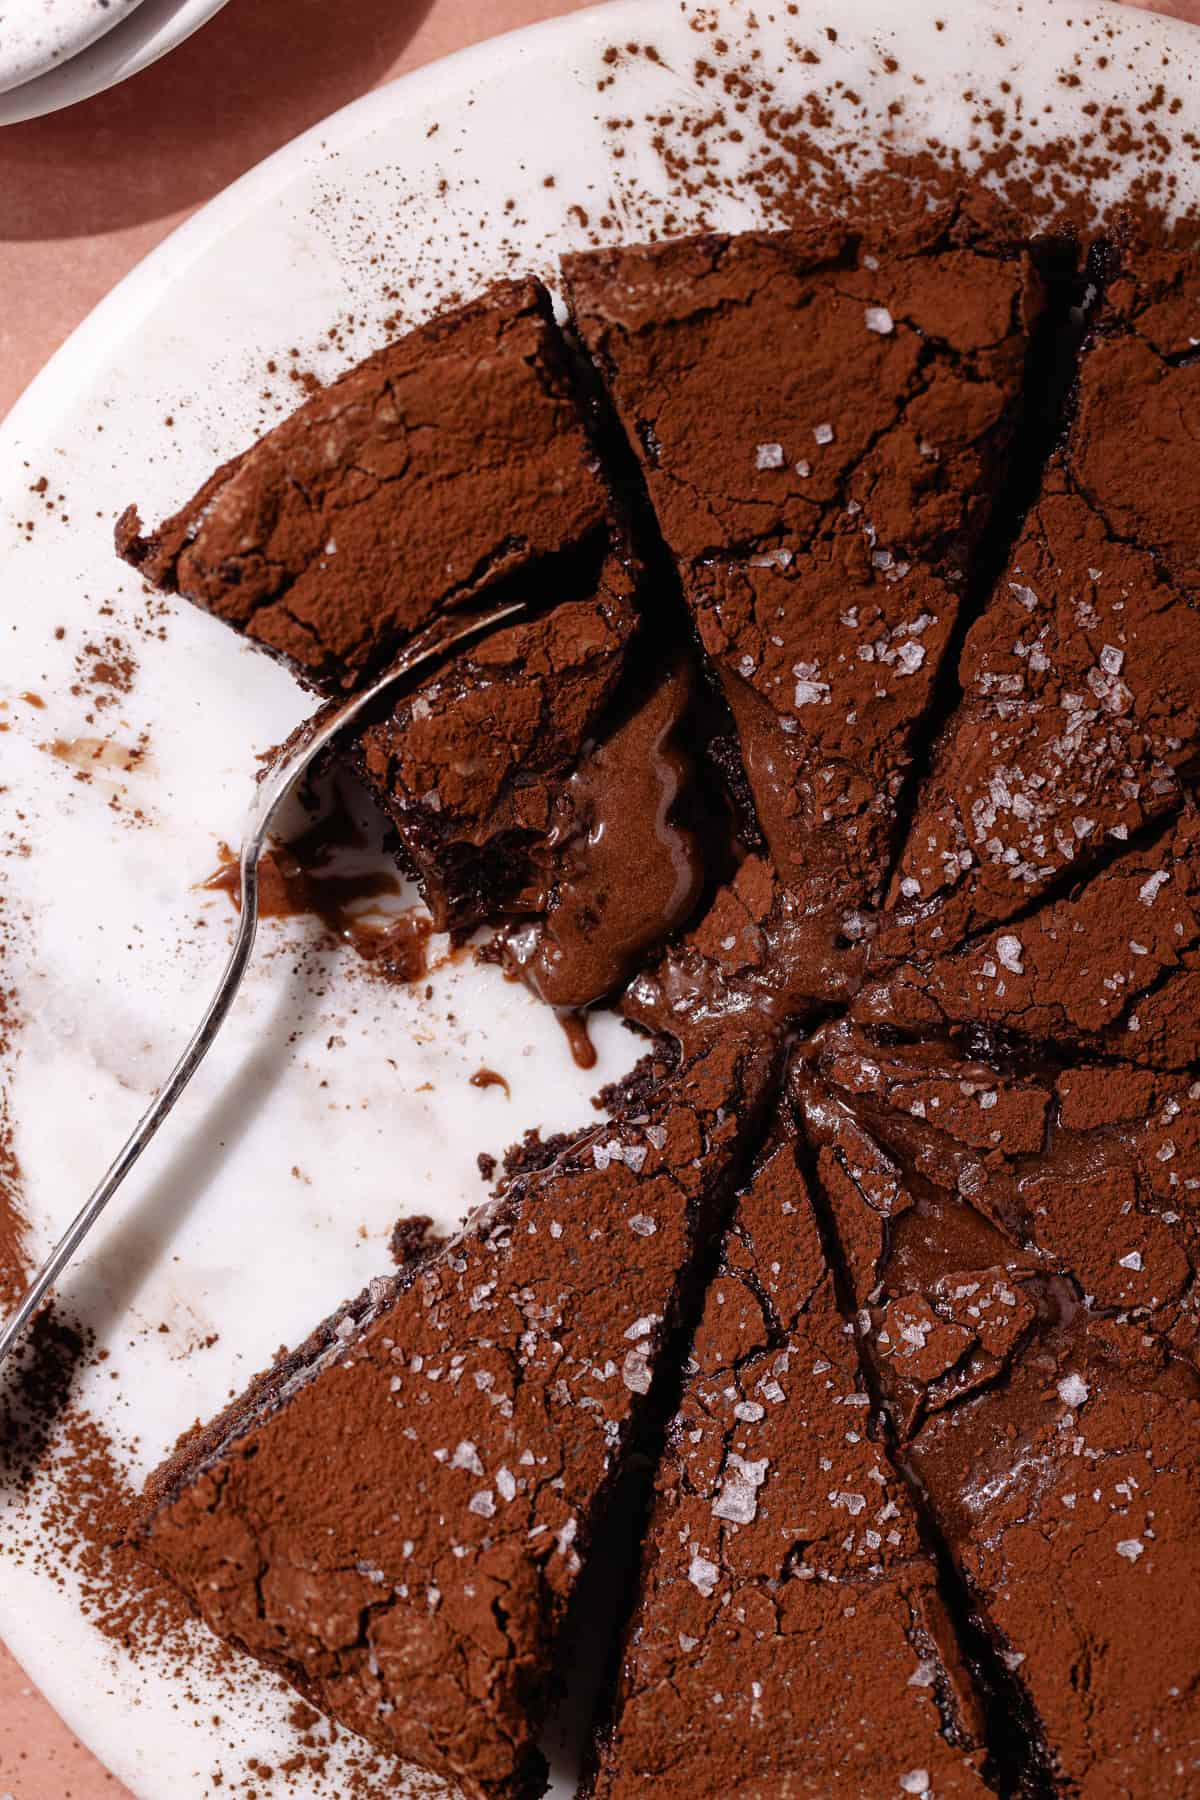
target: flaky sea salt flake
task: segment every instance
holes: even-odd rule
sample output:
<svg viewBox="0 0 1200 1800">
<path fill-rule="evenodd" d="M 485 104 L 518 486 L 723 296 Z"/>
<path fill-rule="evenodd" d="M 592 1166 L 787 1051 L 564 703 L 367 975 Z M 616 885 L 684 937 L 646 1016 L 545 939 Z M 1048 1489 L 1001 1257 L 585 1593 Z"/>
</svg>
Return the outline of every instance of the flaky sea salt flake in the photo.
<svg viewBox="0 0 1200 1800">
<path fill-rule="evenodd" d="M 765 1480 L 768 1468 L 768 1458 L 750 1461 L 735 1454 L 731 1454 L 721 1490 L 712 1505 L 713 1516 L 728 1522 L 746 1524 L 753 1522 L 757 1512 L 757 1490 Z"/>
<path fill-rule="evenodd" d="M 1076 1373 L 1071 1373 L 1058 1382 L 1057 1391 L 1064 1404 L 1073 1408 L 1081 1407 L 1089 1398 L 1090 1390 L 1087 1383 Z"/>
<path fill-rule="evenodd" d="M 794 692 L 794 705 L 797 709 L 805 706 L 830 703 L 830 688 L 827 683 L 808 680 L 797 680 Z"/>
<path fill-rule="evenodd" d="M 927 1795 L 930 1791 L 930 1778 L 927 1770 L 923 1768 L 916 1768 L 901 1775 L 899 1779 L 899 1785 L 903 1793 L 911 1795 Z"/>
<path fill-rule="evenodd" d="M 1022 954 L 1023 948 L 1020 939 L 1014 934 L 1002 934 L 996 941 L 996 953 L 1001 965 L 1011 973 L 1023 974 Z"/>
<path fill-rule="evenodd" d="M 718 1566 L 701 1555 L 693 1555 L 688 1571 L 688 1580 L 704 1598 L 711 1597 L 720 1573 Z"/>
</svg>

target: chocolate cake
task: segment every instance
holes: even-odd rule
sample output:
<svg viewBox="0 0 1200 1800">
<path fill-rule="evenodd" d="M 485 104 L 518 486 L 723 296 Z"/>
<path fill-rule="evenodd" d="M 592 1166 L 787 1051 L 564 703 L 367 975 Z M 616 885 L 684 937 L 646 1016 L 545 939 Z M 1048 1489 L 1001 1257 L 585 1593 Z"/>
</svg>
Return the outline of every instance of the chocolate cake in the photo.
<svg viewBox="0 0 1200 1800">
<path fill-rule="evenodd" d="M 1200 1723 L 1193 1690 L 1200 1651 L 1200 1617 L 1171 1598 L 1191 1591 L 1200 1572 L 1200 1406 L 1195 1279 L 1200 1240 L 1193 1190 L 1200 1187 L 1200 1087 L 1186 1079 L 1114 1064 L 1047 1075 L 1013 1074 L 927 1045 L 880 1048 L 842 1023 L 807 1047 L 795 1090 L 856 1307 L 861 1350 L 888 1408 L 897 1459 L 927 1502 L 996 1659 L 1011 1684 L 1010 1716 L 1026 1735 L 1033 1756 L 1024 1771 L 1055 1793 L 1153 1795 L 1188 1791 L 1200 1762 Z"/>
<path fill-rule="evenodd" d="M 962 695 L 920 794 L 893 881 L 878 953 L 885 956 L 954 949 L 968 936 L 1004 921 L 1054 886 L 1069 881 L 1181 805 L 1200 764 L 1200 636 L 1196 600 L 1200 518 L 1191 496 L 1190 463 L 1200 416 L 1200 372 L 1193 346 L 1200 279 L 1197 259 L 1163 254 L 1135 263 L 1112 281 L 1101 304 L 1094 339 L 1081 360 L 1074 420 L 1061 451 L 1054 457 L 998 587 L 968 637 L 958 669 Z"/>
<path fill-rule="evenodd" d="M 790 1141 L 766 1150 L 738 1203 L 691 1351 L 683 1396 L 658 1473 L 641 1585 L 622 1659 L 619 1687 L 590 1794 L 608 1800 L 652 1792 L 709 1795 L 984 1795 L 982 1723 L 978 1701 L 938 1593 L 933 1564 L 921 1544 L 913 1505 L 879 1441 L 876 1420 L 838 1310 L 811 1204 Z"/>
<path fill-rule="evenodd" d="M 189 1439 L 153 1483 L 138 1540 L 149 1559 L 180 1586 L 214 1630 L 283 1674 L 303 1695 L 373 1743 L 454 1782 L 465 1796 L 524 1795 L 537 1785 L 536 1733 L 549 1696 L 557 1636 L 632 1424 L 647 1398 L 699 1245 L 721 1211 L 721 1195 L 763 1102 L 771 1059 L 757 1046 L 734 1038 L 675 1075 L 644 1113 L 585 1131 L 545 1169 L 515 1181 L 454 1240 L 373 1287 L 199 1436 Z"/>
<path fill-rule="evenodd" d="M 1042 283 L 1022 245 L 995 241 L 963 214 L 921 221 L 884 249 L 840 230 L 789 237 L 716 237 L 569 257 L 564 264 L 575 323 L 639 458 L 660 529 L 680 566 L 687 606 L 728 698 L 764 838 L 781 881 L 809 923 L 812 996 L 842 997 L 837 949 L 857 960 L 857 937 L 844 926 L 878 898 L 887 875 L 897 796 L 967 584 L 973 549 L 987 523 L 1018 414 L 1031 328 L 1042 306 Z"/>
<path fill-rule="evenodd" d="M 528 602 L 525 616 L 455 654 L 370 722 L 347 752 L 374 790 L 440 928 L 496 931 L 487 952 L 559 1008 L 610 998 L 652 1042 L 649 1062 L 605 1098 L 615 1122 L 513 1151 L 494 1201 L 449 1244 L 422 1246 L 182 1446 L 149 1487 L 138 1543 L 212 1625 L 357 1733 L 480 1798 L 530 1794 L 567 1611 L 619 1477 L 655 1465 L 642 1572 L 597 1741 L 593 1793 L 782 1800 L 807 1795 L 1155 1796 L 1200 1792 L 1200 1622 L 1186 1597 L 1200 1572 L 1200 813 L 1200 557 L 1190 451 L 1200 434 L 1196 256 L 1161 250 L 1029 243 L 970 196 L 948 213 L 916 206 L 878 243 L 843 228 L 668 242 L 568 258 L 575 339 L 564 339 L 537 284 L 508 284 L 377 354 L 224 470 L 151 538 L 127 514 L 118 542 L 149 579 L 195 598 L 328 689 L 354 686 L 430 621 L 490 589 Z"/>
<path fill-rule="evenodd" d="M 542 999 L 561 1008 L 579 1009 L 624 986 L 644 956 L 688 921 L 705 886 L 712 796 L 701 799 L 699 765 L 705 738 L 702 685 L 687 649 L 663 640 L 663 621 L 643 575 L 640 622 L 630 568 L 609 555 L 598 593 L 588 601 L 566 602 L 487 637 L 398 701 L 387 718 L 363 731 L 354 754 L 417 873 L 436 926 L 462 935 L 479 924 L 514 921 L 502 938 L 504 960 Z"/>
<path fill-rule="evenodd" d="M 610 504 L 571 384 L 547 296 L 538 283 L 501 282 L 475 302 L 397 339 L 315 396 L 245 453 L 221 467 L 182 509 L 146 536 L 132 506 L 117 525 L 117 549 L 153 586 L 183 594 L 257 642 L 289 659 L 305 677 L 330 688 L 350 687 L 390 659 L 419 628 L 506 582 L 518 597 L 533 588 L 569 589 L 578 557 L 595 572 L 610 529 Z"/>
<path fill-rule="evenodd" d="M 752 853 L 742 860 L 731 880 L 720 887 L 693 927 L 681 935 L 631 981 L 619 1004 L 622 1014 L 634 1025 L 675 1039 L 695 1050 L 729 1029 L 775 1031 L 811 1009 L 814 946 L 807 917 L 797 896 L 782 885 L 769 859 Z M 853 963 L 847 954 L 836 954 L 825 966 L 830 990 L 847 998 L 854 992 Z M 866 934 L 851 920 L 846 945 Z"/>
<path fill-rule="evenodd" d="M 615 556 L 608 555 L 591 597 L 570 601 L 483 638 L 400 699 L 384 719 L 365 729 L 357 744 L 359 767 L 399 835 L 405 855 L 414 868 L 437 929 L 464 932 L 508 909 L 534 911 L 539 887 L 532 856 L 554 830 L 565 786 L 619 681 L 636 623 L 629 576 Z"/>
<path fill-rule="evenodd" d="M 853 1013 L 865 1022 L 919 1032 L 965 1034 L 981 1028 L 1006 1037 L 1166 1068 L 1185 1068 L 1195 1060 L 1200 1009 L 1200 818 L 1190 800 L 1182 812 L 1072 894 L 925 962 L 905 962 L 858 995 Z"/>
</svg>

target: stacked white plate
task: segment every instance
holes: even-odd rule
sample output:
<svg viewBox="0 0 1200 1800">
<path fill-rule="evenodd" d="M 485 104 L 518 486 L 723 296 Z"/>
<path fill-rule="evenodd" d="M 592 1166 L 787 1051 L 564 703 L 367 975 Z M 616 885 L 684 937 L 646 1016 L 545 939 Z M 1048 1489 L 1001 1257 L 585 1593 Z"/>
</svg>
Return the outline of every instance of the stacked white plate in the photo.
<svg viewBox="0 0 1200 1800">
<path fill-rule="evenodd" d="M 0 0 L 0 125 L 17 123 L 50 113 L 97 94 L 139 72 L 182 42 L 217 12 L 227 0 Z"/>
</svg>

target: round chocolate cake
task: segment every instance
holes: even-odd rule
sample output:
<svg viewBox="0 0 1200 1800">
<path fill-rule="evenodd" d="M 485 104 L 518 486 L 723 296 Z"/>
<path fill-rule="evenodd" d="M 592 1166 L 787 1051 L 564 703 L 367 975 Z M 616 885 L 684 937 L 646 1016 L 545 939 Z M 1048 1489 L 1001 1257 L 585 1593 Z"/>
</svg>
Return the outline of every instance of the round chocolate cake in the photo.
<svg viewBox="0 0 1200 1800">
<path fill-rule="evenodd" d="M 491 933 L 483 950 L 558 1009 L 616 1004 L 647 1049 L 599 1124 L 521 1156 L 457 1238 L 423 1241 L 183 1447 L 149 1483 L 135 1544 L 216 1630 L 351 1730 L 480 1798 L 540 1792 L 538 1743 L 576 1590 L 617 1506 L 643 1519 L 588 1783 L 595 1796 L 1177 1796 L 1200 1793 L 1200 1361 L 1196 1277 L 1200 1240 L 1200 815 L 1200 508 L 1200 259 L 1138 238 L 1036 235 L 972 191 L 864 230 L 839 224 L 581 253 L 564 262 L 565 327 L 537 281 L 507 282 L 386 347 L 309 401 L 149 534 L 129 509 L 117 545 L 149 582 L 202 604 L 327 694 L 355 688 L 428 627 L 504 596 L 526 610 L 404 691 L 344 752 L 379 804 L 439 930 Z"/>
</svg>

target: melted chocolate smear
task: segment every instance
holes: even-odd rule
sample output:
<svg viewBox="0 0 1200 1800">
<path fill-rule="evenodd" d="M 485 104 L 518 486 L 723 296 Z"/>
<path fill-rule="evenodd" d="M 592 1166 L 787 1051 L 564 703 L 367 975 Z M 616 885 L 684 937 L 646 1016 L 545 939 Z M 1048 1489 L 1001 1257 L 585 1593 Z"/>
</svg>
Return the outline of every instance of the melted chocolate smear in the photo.
<svg viewBox="0 0 1200 1800">
<path fill-rule="evenodd" d="M 680 818 L 681 804 L 695 777 L 694 761 L 678 740 L 693 699 L 693 677 L 681 659 L 581 762 L 560 798 L 545 850 L 559 864 L 551 893 L 544 897 L 544 919 L 505 932 L 502 945 L 508 965 L 545 1003 L 573 1010 L 598 1000 L 628 979 L 647 949 L 688 920 L 704 888 L 704 861 L 697 835 Z"/>
<path fill-rule="evenodd" d="M 654 1034 L 667 1034 L 691 1053 L 726 1022 L 743 1024 L 753 1014 L 774 1030 L 802 1017 L 808 1030 L 855 994 L 865 956 L 865 942 L 859 947 L 833 931 L 825 911 L 806 913 L 789 891 L 778 884 L 768 866 L 757 858 L 745 861 L 732 889 L 741 910 L 731 907 L 721 928 L 715 910 L 707 922 L 712 928 L 703 942 L 690 939 L 670 945 L 658 964 L 637 974 L 620 1000 L 623 1018 Z M 724 945 L 713 941 L 727 927 L 725 943 L 738 946 L 725 962 Z"/>
<path fill-rule="evenodd" d="M 409 985 L 422 979 L 428 973 L 428 943 L 432 930 L 432 921 L 423 914 L 415 911 L 401 916 L 384 926 L 357 924 L 343 934 L 346 940 L 377 975 L 398 985 Z"/>
<path fill-rule="evenodd" d="M 263 853 L 259 866 L 259 910 L 263 918 L 316 917 L 337 940 L 348 944 L 380 977 L 404 985 L 420 980 L 427 972 L 432 919 L 416 908 L 399 914 L 372 911 L 372 902 L 400 896 L 404 889 L 392 858 L 383 848 L 372 802 L 344 770 L 336 769 L 313 783 L 302 802 L 311 816 L 307 828 Z M 200 886 L 228 894 L 235 907 L 241 908 L 241 888 L 238 856 L 222 843 L 220 865 Z"/>
<path fill-rule="evenodd" d="M 111 739 L 85 735 L 70 739 L 58 738 L 39 746 L 58 760 L 83 771 L 90 771 L 95 768 L 114 769 L 123 773 L 130 773 L 145 759 L 145 745 L 128 746 Z"/>
<path fill-rule="evenodd" d="M 558 1009 L 557 1016 L 564 1032 L 574 1063 L 579 1069 L 588 1070 L 595 1067 L 598 1057 L 589 1033 L 587 1013 L 583 1011 Z"/>
<path fill-rule="evenodd" d="M 639 592 L 642 601 L 641 658 L 662 684 L 687 683 L 686 701 L 681 701 L 674 734 L 664 733 L 664 747 L 677 757 L 686 743 L 687 756 L 670 821 L 686 842 L 694 884 L 686 908 L 680 893 L 678 911 L 651 934 L 622 974 L 627 981 L 656 946 L 667 944 L 704 911 L 722 884 L 731 880 L 740 860 L 764 849 L 763 832 L 747 776 L 742 738 L 719 679 L 697 652 L 694 624 L 684 597 L 679 568 L 663 537 L 640 462 L 615 411 L 608 389 L 582 343 L 572 336 L 572 373 L 579 396 L 588 412 L 597 449 L 615 492 L 620 493 L 628 529 L 643 571 Z M 674 1012 L 671 1017 L 642 1021 L 648 1031 L 663 1032 L 682 1045 L 689 1023 Z"/>
<path fill-rule="evenodd" d="M 506 1097 L 511 1098 L 511 1091 L 507 1079 L 493 1069 L 486 1067 L 482 1067 L 469 1077 L 469 1084 L 475 1088 L 484 1089 L 499 1087 L 504 1090 Z"/>
</svg>

